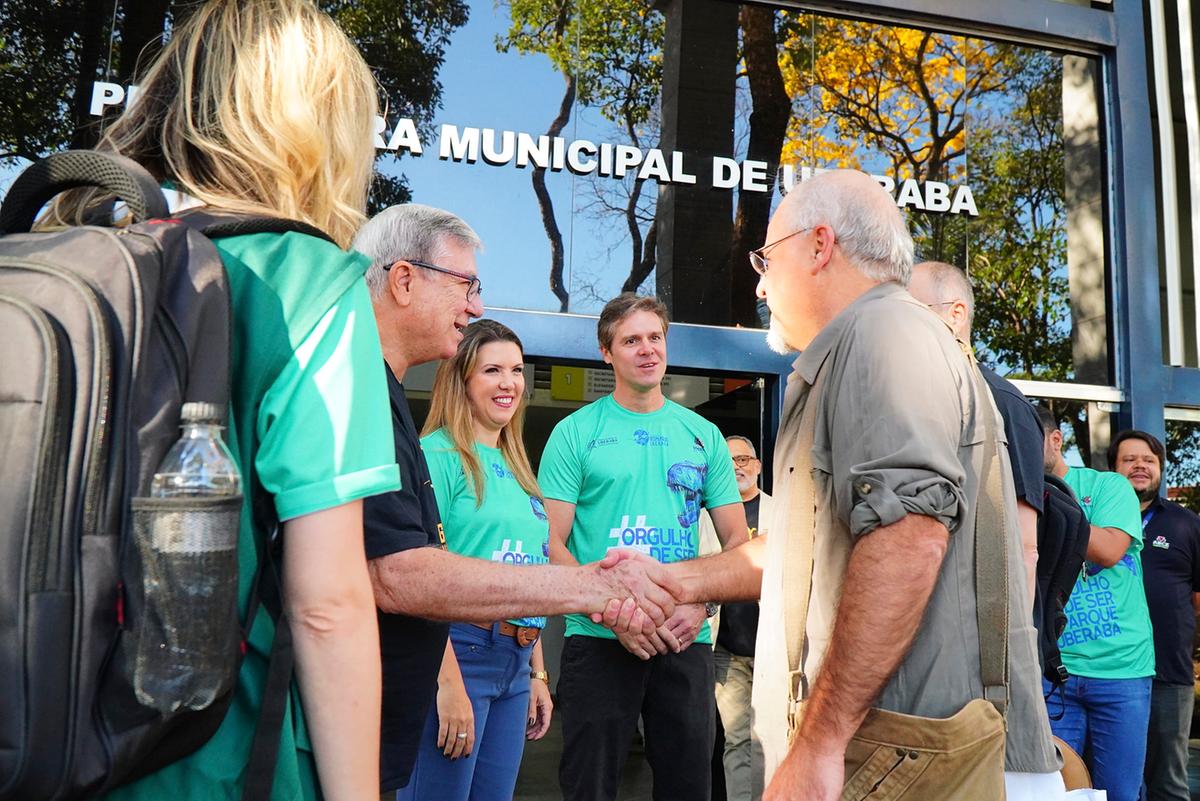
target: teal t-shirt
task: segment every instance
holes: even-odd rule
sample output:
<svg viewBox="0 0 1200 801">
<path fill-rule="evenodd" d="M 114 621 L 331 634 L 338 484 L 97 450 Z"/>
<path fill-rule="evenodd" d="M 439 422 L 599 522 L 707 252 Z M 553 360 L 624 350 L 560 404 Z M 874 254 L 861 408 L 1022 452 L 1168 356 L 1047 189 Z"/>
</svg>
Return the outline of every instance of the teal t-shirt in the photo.
<svg viewBox="0 0 1200 801">
<path fill-rule="evenodd" d="M 290 233 L 248 235 L 215 240 L 229 277 L 233 319 L 230 418 L 225 438 L 248 487 L 252 473 L 273 498 L 279 520 L 284 521 L 399 488 L 383 361 L 369 293 L 363 277 L 368 259 L 312 237 Z M 104 796 L 106 801 L 199 801 L 239 797 L 261 704 L 274 628 L 270 615 L 260 607 L 249 635 L 232 705 L 216 733 L 196 752 Z M 297 687 L 294 680 L 283 724 L 271 798 L 275 801 L 307 801 L 321 797 L 315 762 Z M 263 542 L 268 533 L 255 526 L 248 497 L 242 508 L 239 538 L 239 609 L 245 615 L 257 562 L 256 540 Z"/>
<path fill-rule="evenodd" d="M 572 555 L 583 565 L 601 559 L 610 548 L 634 548 L 665 563 L 687 560 L 698 556 L 700 510 L 741 502 L 727 444 L 717 427 L 695 413 L 667 399 L 658 411 L 637 414 L 624 408 L 610 394 L 574 412 L 555 427 L 544 450 L 539 471 L 539 484 L 546 498 L 575 504 L 575 519 L 567 544 Z M 613 639 L 613 633 L 582 615 L 566 616 L 566 637 L 579 634 Z M 710 627 L 705 622 L 696 642 L 711 643 Z"/>
<path fill-rule="evenodd" d="M 1127 552 L 1116 565 L 1107 569 L 1086 561 L 1066 606 L 1067 625 L 1059 641 L 1064 665 L 1072 675 L 1106 679 L 1140 678 L 1155 675 L 1155 663 L 1152 630 L 1146 601 L 1140 552 L 1143 546 L 1140 506 L 1135 492 L 1126 478 L 1117 473 L 1072 467 L 1063 479 L 1073 489 L 1092 526 L 1119 529 L 1129 534 L 1132 540 Z"/>
<path fill-rule="evenodd" d="M 478 507 L 473 483 L 466 475 L 462 461 L 446 430 L 442 428 L 422 438 L 421 444 L 429 469 L 448 549 L 457 554 L 502 563 L 535 565 L 548 563 L 549 527 L 542 500 L 525 492 L 508 466 L 500 449 L 474 443 L 484 475 L 483 503 Z M 545 628 L 546 617 L 512 618 L 516 625 Z"/>
</svg>

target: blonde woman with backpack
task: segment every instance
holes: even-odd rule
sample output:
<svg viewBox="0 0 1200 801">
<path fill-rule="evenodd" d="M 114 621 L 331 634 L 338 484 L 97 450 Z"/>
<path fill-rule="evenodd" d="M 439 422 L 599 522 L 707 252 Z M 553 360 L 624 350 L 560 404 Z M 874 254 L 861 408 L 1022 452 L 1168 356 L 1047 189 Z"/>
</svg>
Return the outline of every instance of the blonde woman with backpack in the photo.
<svg viewBox="0 0 1200 801">
<path fill-rule="evenodd" d="M 380 662 L 375 608 L 363 548 L 361 498 L 398 488 L 381 354 L 364 275 L 368 260 L 345 250 L 362 221 L 372 168 L 376 88 L 366 63 L 331 19 L 306 0 L 214 0 L 194 8 L 173 29 L 169 43 L 138 81 L 140 94 L 103 136 L 99 148 L 135 160 L 174 195 L 173 213 L 192 208 L 295 220 L 324 231 L 333 242 L 296 232 L 251 234 L 214 240 L 228 275 L 233 317 L 229 423 L 226 436 L 246 488 L 239 533 L 239 612 L 245 617 L 259 556 L 272 536 L 252 509 L 252 497 L 266 497 L 279 526 L 282 605 L 294 639 L 295 671 L 286 704 L 273 780 L 248 769 L 275 630 L 272 616 L 260 606 L 246 636 L 245 653 L 232 704 L 214 735 L 200 749 L 104 796 L 118 801 L 203 801 L 241 797 L 247 778 L 266 786 L 273 799 L 365 799 L 379 794 Z M 67 196 L 54 209 L 60 218 L 80 219 L 105 199 L 89 191 Z"/>
</svg>

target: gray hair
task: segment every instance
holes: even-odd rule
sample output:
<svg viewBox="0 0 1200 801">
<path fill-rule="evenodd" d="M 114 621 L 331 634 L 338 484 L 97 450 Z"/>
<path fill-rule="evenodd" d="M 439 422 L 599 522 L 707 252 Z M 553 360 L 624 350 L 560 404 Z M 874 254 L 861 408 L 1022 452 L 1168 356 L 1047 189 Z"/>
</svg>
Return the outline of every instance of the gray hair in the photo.
<svg viewBox="0 0 1200 801">
<path fill-rule="evenodd" d="M 960 301 L 967 307 L 967 329 L 971 330 L 973 326 L 975 303 L 973 287 L 965 271 L 951 264 L 938 261 L 921 262 L 921 267 L 928 270 L 932 287 L 936 293 L 938 300 L 943 302 Z"/>
<path fill-rule="evenodd" d="M 729 435 L 725 437 L 727 443 L 734 440 L 742 442 L 749 448 L 753 457 L 757 459 L 757 451 L 753 442 L 747 437 L 740 435 Z"/>
<path fill-rule="evenodd" d="M 410 203 L 387 208 L 368 221 L 359 231 L 351 247 L 373 260 L 365 275 L 372 297 L 381 296 L 387 284 L 386 268 L 400 260 L 414 260 L 435 263 L 444 255 L 447 241 L 476 251 L 482 248 L 481 240 L 474 230 L 463 220 L 450 212 L 424 205 Z"/>
<path fill-rule="evenodd" d="M 802 182 L 791 194 L 800 195 L 792 206 L 792 229 L 801 230 L 827 223 L 834 231 L 837 242 L 850 264 L 868 277 L 880 282 L 895 281 L 906 287 L 910 281 L 914 255 L 914 246 L 903 217 L 893 200 L 882 187 L 873 181 L 876 198 L 857 181 L 836 180 L 835 176 L 842 171 L 829 171 Z"/>
</svg>

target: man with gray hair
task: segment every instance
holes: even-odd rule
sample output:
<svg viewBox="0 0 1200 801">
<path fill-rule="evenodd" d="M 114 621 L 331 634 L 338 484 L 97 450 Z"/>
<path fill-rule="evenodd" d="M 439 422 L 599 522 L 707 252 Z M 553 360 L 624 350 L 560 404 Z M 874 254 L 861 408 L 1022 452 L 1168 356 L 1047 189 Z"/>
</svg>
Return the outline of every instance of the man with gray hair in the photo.
<svg viewBox="0 0 1200 801">
<path fill-rule="evenodd" d="M 766 801 L 825 801 L 878 794 L 895 799 L 998 801 L 1019 798 L 1053 799 L 1064 795 L 1042 695 L 1007 454 L 991 447 L 997 414 L 987 391 L 979 391 L 973 366 L 944 325 L 906 292 L 914 247 L 894 201 L 873 179 L 861 172 L 835 169 L 803 182 L 785 197 L 769 223 L 765 246 L 750 254 L 760 278 L 758 292 L 772 310 L 770 343 L 781 350 L 802 350 L 787 386 L 776 449 L 774 512 L 766 536 L 713 557 L 671 566 L 685 587 L 681 600 L 754 598 L 761 577 L 761 613 L 753 690 L 755 726 L 765 749 Z M 998 509 L 995 525 L 979 533 L 982 548 L 999 547 L 996 560 L 976 576 L 976 511 Z M 984 470 L 1001 482 L 1000 492 L 984 491 Z M 604 619 L 620 621 L 611 604 Z M 984 626 L 977 615 L 977 601 L 985 608 Z"/>
<path fill-rule="evenodd" d="M 595 566 L 572 567 L 507 565 L 454 555 L 447 551 L 430 477 L 402 382 L 409 367 L 453 356 L 467 324 L 484 313 L 475 255 L 481 246 L 479 238 L 465 222 L 449 212 L 416 204 L 390 207 L 365 224 L 353 246 L 372 260 L 366 274 L 380 337 L 391 404 L 396 457 L 401 473 L 401 490 L 363 501 L 365 550 L 379 614 L 383 677 L 383 706 L 381 740 L 381 796 L 391 799 L 408 782 L 426 718 L 437 691 L 437 676 L 447 642 L 447 621 L 496 621 L 528 615 L 600 612 L 611 599 L 633 599 L 648 619 L 643 627 L 649 634 L 674 611 L 673 598 L 659 586 L 673 587 L 661 566 L 630 562 L 616 567 L 638 566 L 634 572 L 604 571 Z M 470 754 L 473 720 L 465 733 L 446 745 L 448 757 Z"/>
</svg>

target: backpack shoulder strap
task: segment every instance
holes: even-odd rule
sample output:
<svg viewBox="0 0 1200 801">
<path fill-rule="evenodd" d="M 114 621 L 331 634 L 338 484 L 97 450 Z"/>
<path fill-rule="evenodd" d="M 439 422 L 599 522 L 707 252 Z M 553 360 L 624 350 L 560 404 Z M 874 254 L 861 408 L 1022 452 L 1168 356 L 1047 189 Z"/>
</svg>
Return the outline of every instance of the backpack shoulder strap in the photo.
<svg viewBox="0 0 1200 801">
<path fill-rule="evenodd" d="M 223 238 L 262 233 L 298 233 L 324 240 L 332 244 L 337 244 L 328 234 L 316 227 L 305 222 L 279 217 L 256 216 L 201 207 L 184 211 L 178 214 L 177 218 L 211 239 Z"/>
</svg>

